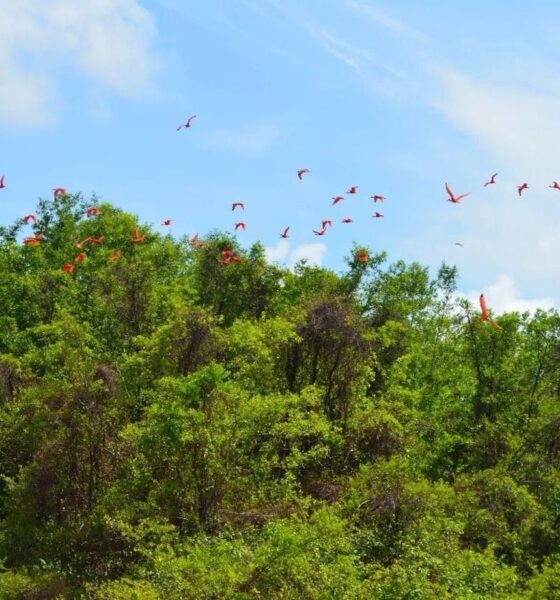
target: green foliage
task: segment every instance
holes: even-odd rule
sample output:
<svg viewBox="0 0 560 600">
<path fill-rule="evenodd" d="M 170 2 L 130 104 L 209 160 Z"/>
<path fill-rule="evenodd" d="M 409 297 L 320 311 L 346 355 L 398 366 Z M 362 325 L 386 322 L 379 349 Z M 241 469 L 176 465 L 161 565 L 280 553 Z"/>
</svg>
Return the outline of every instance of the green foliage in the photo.
<svg viewBox="0 0 560 600">
<path fill-rule="evenodd" d="M 343 274 L 301 263 L 291 270 L 267 264 L 262 243 L 245 250 L 229 235 L 212 231 L 199 246 L 159 235 L 116 208 L 75 194 L 40 201 L 33 232 L 45 234 L 39 246 L 22 246 L 22 222 L 0 229 L 0 598 L 176 599 L 257 598 L 311 599 L 556 598 L 560 593 L 560 319 L 556 311 L 499 315 L 501 331 L 487 326 L 466 301 L 456 299 L 457 269 L 444 264 L 434 278 L 420 264 L 388 263 L 386 255 L 355 246 Z M 70 275 L 60 268 L 77 256 L 76 243 L 92 236 L 104 240 L 84 247 L 87 257 Z M 99 218 L 84 219 L 84 209 L 93 202 L 102 209 Z M 139 226 L 147 242 L 133 244 L 130 235 Z M 223 250 L 232 250 L 240 261 L 221 263 Z M 108 260 L 119 249 L 120 261 Z"/>
</svg>

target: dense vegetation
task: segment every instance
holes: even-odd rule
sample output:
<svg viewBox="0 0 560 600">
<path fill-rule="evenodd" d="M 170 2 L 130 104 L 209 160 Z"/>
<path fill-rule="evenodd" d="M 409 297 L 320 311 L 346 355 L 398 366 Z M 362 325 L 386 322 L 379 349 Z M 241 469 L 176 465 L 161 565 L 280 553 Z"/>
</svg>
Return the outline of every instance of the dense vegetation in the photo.
<svg viewBox="0 0 560 600">
<path fill-rule="evenodd" d="M 40 203 L 35 231 L 45 233 L 40 246 L 21 246 L 21 222 L 0 232 L 0 598 L 190 599 L 249 598 L 322 599 L 560 598 L 560 317 L 556 312 L 501 315 L 499 331 L 480 320 L 477 310 L 455 297 L 456 269 L 443 265 L 435 278 L 419 264 L 389 263 L 382 253 L 360 263 L 355 247 L 344 274 L 301 264 L 293 271 L 267 264 L 261 244 L 246 250 L 219 231 L 208 235 L 202 248 L 148 231 L 143 245 L 130 242 L 136 218 L 104 203 L 99 218 L 86 220 L 81 197 L 62 196 Z M 70 275 L 60 269 L 77 254 L 74 241 L 102 234 L 104 242 L 87 248 L 88 258 Z M 218 262 L 223 249 L 232 249 L 243 261 L 226 265 Z M 118 249 L 123 250 L 120 262 L 107 260 Z"/>
</svg>

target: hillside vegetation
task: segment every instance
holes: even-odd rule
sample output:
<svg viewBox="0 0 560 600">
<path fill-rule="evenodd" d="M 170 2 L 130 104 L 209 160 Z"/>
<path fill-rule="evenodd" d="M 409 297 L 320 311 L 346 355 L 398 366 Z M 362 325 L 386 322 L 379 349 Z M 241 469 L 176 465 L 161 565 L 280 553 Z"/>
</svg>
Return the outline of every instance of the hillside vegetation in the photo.
<svg viewBox="0 0 560 600">
<path fill-rule="evenodd" d="M 139 227 L 146 240 L 132 243 L 137 218 L 103 203 L 98 217 L 86 219 L 82 197 L 62 195 L 39 204 L 34 232 L 45 235 L 37 244 L 22 246 L 23 222 L 0 230 L 0 599 L 87 598 L 100 600 L 267 599 L 551 599 L 560 597 L 560 316 L 555 312 L 497 315 L 500 331 L 480 319 L 478 310 L 456 297 L 457 270 L 444 264 L 436 275 L 417 263 L 389 262 L 385 254 L 354 247 L 343 274 L 301 263 L 293 271 L 267 263 L 262 244 L 245 249 L 225 233 L 211 232 L 199 246 Z M 61 269 L 79 253 L 75 241 L 103 235 L 102 243 L 88 245 L 73 274 Z M 231 250 L 240 260 L 223 265 L 223 250 Z"/>
</svg>

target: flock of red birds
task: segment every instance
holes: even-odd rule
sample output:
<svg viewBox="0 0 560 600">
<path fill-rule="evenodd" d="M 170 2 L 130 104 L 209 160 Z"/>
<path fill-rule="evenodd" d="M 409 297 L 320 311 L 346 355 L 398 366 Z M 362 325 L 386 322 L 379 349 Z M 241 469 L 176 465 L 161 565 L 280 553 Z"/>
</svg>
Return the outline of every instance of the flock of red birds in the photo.
<svg viewBox="0 0 560 600">
<path fill-rule="evenodd" d="M 491 317 L 483 293 L 479 297 L 482 320 L 490 324 L 497 329 L 502 329 Z M 62 265 L 62 271 L 73 274 L 77 265 L 85 261 L 87 257 L 86 252 L 81 251 L 75 256 L 73 261 Z M 218 260 L 219 264 L 226 265 L 241 261 L 242 257 L 235 254 L 233 250 L 227 249 L 221 252 L 221 256 Z M 96 237 L 90 236 L 81 241 L 75 241 L 75 247 L 82 251 L 87 244 L 98 245 L 104 242 L 104 236 Z M 471 192 L 455 195 L 448 183 L 444 185 L 448 196 L 448 201 L 454 204 L 459 204 L 465 197 L 469 196 Z M 44 238 L 44 234 L 37 232 L 34 236 L 26 237 L 22 243 L 27 246 L 39 246 Z M 312 230 L 313 234 L 317 236 L 324 236 L 327 232 L 328 228 L 333 226 L 333 220 L 327 219 L 322 221 L 320 229 Z M 134 244 L 140 244 L 146 242 L 146 236 L 142 234 L 138 226 L 131 234 L 130 241 Z M 205 242 L 201 241 L 197 232 L 189 241 L 195 248 L 205 247 Z M 99 207 L 91 206 L 86 211 L 86 217 L 92 218 L 100 216 Z M 357 251 L 356 258 L 358 262 L 365 263 L 370 259 L 367 251 Z M 190 128 L 197 115 L 191 115 L 186 122 L 179 125 L 177 131 Z M 22 220 L 25 224 L 36 223 L 38 218 L 33 214 L 24 215 Z M 107 258 L 113 262 L 119 261 L 122 256 L 121 250 L 117 250 Z M 231 211 L 246 210 L 243 202 L 232 202 Z M 516 188 L 520 197 L 530 187 L 525 181 Z M 54 188 L 53 192 L 55 200 L 59 195 L 69 195 L 65 188 Z M 242 220 L 234 224 L 234 230 L 247 230 L 247 223 Z M 297 176 L 300 181 L 311 171 L 307 168 L 302 168 L 297 171 Z M 375 194 L 369 197 L 376 203 L 383 202 L 387 199 L 382 194 Z M 345 195 L 332 196 L 332 206 L 336 205 L 345 200 Z M 495 184 L 498 173 L 494 173 L 489 180 L 484 183 L 484 187 Z M 351 195 L 358 193 L 358 186 L 352 186 L 345 193 Z M 281 238 L 285 239 L 289 237 L 289 225 L 280 234 Z M 0 189 L 5 188 L 5 176 L 0 176 Z M 555 181 L 549 187 L 560 191 L 560 184 Z M 172 225 L 172 219 L 166 219 L 162 223 L 163 227 Z M 341 220 L 342 224 L 349 224 L 354 221 L 348 217 Z M 381 212 L 375 211 L 373 218 L 384 218 Z"/>
</svg>

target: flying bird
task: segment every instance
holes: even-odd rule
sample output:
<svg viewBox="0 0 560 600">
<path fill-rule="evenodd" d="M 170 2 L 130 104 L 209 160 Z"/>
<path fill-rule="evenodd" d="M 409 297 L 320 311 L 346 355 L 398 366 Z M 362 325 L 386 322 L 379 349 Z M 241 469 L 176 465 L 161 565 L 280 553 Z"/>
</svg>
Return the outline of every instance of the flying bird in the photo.
<svg viewBox="0 0 560 600">
<path fill-rule="evenodd" d="M 382 202 L 387 198 L 382 195 L 377 194 L 370 197 L 376 202 L 374 203 L 381 202 Z"/>
<path fill-rule="evenodd" d="M 328 226 L 332 227 L 332 224 L 333 226 L 332 220 L 323 220 L 322 223 L 322 228 L 325 229 L 327 225 Z"/>
<path fill-rule="evenodd" d="M 115 262 L 119 261 L 122 255 L 122 253 L 120 250 L 116 250 L 109 258 L 109 260 Z"/>
<path fill-rule="evenodd" d="M 2 189 L 6 187 L 4 180 L 5 180 L 5 176 L 4 175 L 0 177 L 0 189 Z"/>
<path fill-rule="evenodd" d="M 75 265 L 73 264 L 67 263 L 69 264 L 65 264 L 62 268 L 63 271 L 69 273 L 73 273 L 75 269 Z"/>
<path fill-rule="evenodd" d="M 553 181 L 553 184 L 548 187 L 556 190 L 560 190 L 560 185 L 557 181 Z"/>
<path fill-rule="evenodd" d="M 288 233 L 290 229 L 290 227 L 286 227 L 282 233 L 280 235 L 281 238 L 287 239 L 289 237 Z"/>
<path fill-rule="evenodd" d="M 170 226 L 172 224 L 173 220 L 171 219 L 165 219 L 162 223 L 163 226 Z"/>
<path fill-rule="evenodd" d="M 54 199 L 55 199 L 60 195 L 64 196 L 68 195 L 68 193 L 66 189 L 61 187 L 59 188 L 54 188 L 53 191 Z"/>
<path fill-rule="evenodd" d="M 351 223 L 354 221 L 350 218 L 345 218 L 340 222 L 347 224 Z"/>
<path fill-rule="evenodd" d="M 297 175 L 299 179 L 300 180 L 304 179 L 303 178 L 303 175 L 308 173 L 311 171 L 307 168 L 302 168 L 304 169 L 300 169 L 297 171 Z"/>
<path fill-rule="evenodd" d="M 33 224 L 37 222 L 37 217 L 33 214 L 30 214 L 23 217 L 23 221 L 25 224 L 29 224 L 32 220 Z"/>
<path fill-rule="evenodd" d="M 240 227 L 244 231 L 246 230 L 247 224 L 244 222 L 239 222 L 235 223 L 235 228 L 233 229 L 238 230 Z"/>
<path fill-rule="evenodd" d="M 384 216 L 383 214 L 379 212 L 375 212 L 375 215 L 374 213 L 373 218 L 383 218 Z"/>
<path fill-rule="evenodd" d="M 196 115 L 193 115 L 189 117 L 185 123 L 181 124 L 177 127 L 177 131 L 179 131 L 183 128 L 186 128 L 184 129 L 191 127 L 191 123 L 196 117 Z"/>
<path fill-rule="evenodd" d="M 518 190 L 518 194 L 521 198 L 522 192 L 529 188 L 529 185 L 526 183 L 522 183 L 524 184 L 519 185 L 517 189 Z"/>
<path fill-rule="evenodd" d="M 499 173 L 494 173 L 489 180 L 484 183 L 484 187 L 486 187 L 489 185 L 495 184 L 496 182 L 495 180 L 498 174 Z"/>
<path fill-rule="evenodd" d="M 85 252 L 81 252 L 75 257 L 74 262 L 76 263 L 80 263 L 84 261 L 85 260 L 87 256 Z"/>
<path fill-rule="evenodd" d="M 356 194 L 358 189 L 358 186 L 353 186 L 349 188 L 346 193 L 351 194 Z"/>
<path fill-rule="evenodd" d="M 463 247 L 463 243 L 459 242 L 455 242 L 455 245 L 458 246 Z"/>
<path fill-rule="evenodd" d="M 469 195 L 470 195 L 470 191 L 469 193 L 465 193 L 458 196 L 455 196 L 450 187 L 446 182 L 445 187 L 446 191 L 449 196 L 448 202 L 449 201 L 453 203 L 458 203 L 464 198 Z"/>
<path fill-rule="evenodd" d="M 131 237 L 131 241 L 134 243 L 142 243 L 146 241 L 146 236 L 141 235 L 140 232 L 140 228 L 136 227 L 132 236 Z"/>
<path fill-rule="evenodd" d="M 326 228 L 322 227 L 324 228 L 319 231 L 313 230 L 312 230 L 315 235 L 319 236 L 323 236 L 326 232 Z"/>
<path fill-rule="evenodd" d="M 231 210 L 233 211 L 237 209 L 235 208 L 240 208 L 244 211 L 245 207 L 244 203 L 240 202 L 233 202 L 232 205 Z"/>
<path fill-rule="evenodd" d="M 499 325 L 491 318 L 486 302 L 484 295 L 481 292 L 479 299 L 480 306 L 481 312 L 481 319 L 486 322 L 489 322 L 494 328 L 498 329 L 502 329 L 500 325 Z"/>
<path fill-rule="evenodd" d="M 100 215 L 100 210 L 99 208 L 94 206 L 95 207 L 91 207 L 86 210 L 86 215 L 87 217 L 98 216 Z"/>
<path fill-rule="evenodd" d="M 342 201 L 345 199 L 344 196 L 334 196 L 336 197 L 332 197 L 333 202 L 332 203 L 333 206 Z"/>
</svg>

